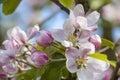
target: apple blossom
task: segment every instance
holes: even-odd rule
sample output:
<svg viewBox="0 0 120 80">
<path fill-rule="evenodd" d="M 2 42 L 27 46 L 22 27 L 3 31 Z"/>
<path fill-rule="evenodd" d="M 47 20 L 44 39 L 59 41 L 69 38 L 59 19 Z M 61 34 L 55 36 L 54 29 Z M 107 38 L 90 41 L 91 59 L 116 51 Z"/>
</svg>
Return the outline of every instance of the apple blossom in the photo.
<svg viewBox="0 0 120 80">
<path fill-rule="evenodd" d="M 52 41 L 52 37 L 50 32 L 49 31 L 41 30 L 40 33 L 41 33 L 39 37 L 38 37 L 36 41 L 38 45 L 43 46 L 48 46 Z"/>
<path fill-rule="evenodd" d="M 17 26 L 12 29 L 8 30 L 8 32 L 7 33 L 9 38 L 15 40 L 18 44 L 22 45 L 25 44 L 32 38 L 36 35 L 39 30 L 39 26 L 36 25 L 32 28 L 28 29 L 27 33 L 24 32 L 21 28 Z"/>
<path fill-rule="evenodd" d="M 32 53 L 31 58 L 32 61 L 34 65 L 38 67 L 42 67 L 44 65 L 49 61 L 47 55 L 44 53 L 40 51 L 36 51 Z"/>
<path fill-rule="evenodd" d="M 71 21 L 69 22 L 73 22 L 72 23 L 75 27 L 79 27 L 80 29 L 85 30 L 93 31 L 97 29 L 97 28 L 96 24 L 99 19 L 100 15 L 97 11 L 95 11 L 87 15 L 85 15 L 84 9 L 82 5 L 80 4 L 76 5 L 78 6 L 74 6 L 76 7 L 72 10 L 74 11 L 70 10 L 69 20 L 70 18 Z"/>
<path fill-rule="evenodd" d="M 87 79 L 92 80 L 102 80 L 104 78 L 104 74 L 107 69 L 109 68 L 109 64 L 103 61 L 87 56 L 87 54 L 91 53 L 95 53 L 88 47 L 87 48 L 83 48 L 83 49 L 80 48 L 79 50 L 75 48 L 68 48 L 66 51 L 66 59 L 67 57 L 66 65 L 67 69 L 72 73 L 75 73 L 76 71 L 78 79 L 81 80 L 89 80 Z"/>
</svg>

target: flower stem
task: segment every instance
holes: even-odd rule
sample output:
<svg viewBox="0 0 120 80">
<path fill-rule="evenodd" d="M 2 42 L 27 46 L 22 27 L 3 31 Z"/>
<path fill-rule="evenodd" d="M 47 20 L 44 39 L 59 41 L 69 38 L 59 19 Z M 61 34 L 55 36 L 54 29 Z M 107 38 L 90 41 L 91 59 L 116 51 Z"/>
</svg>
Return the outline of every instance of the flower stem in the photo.
<svg viewBox="0 0 120 80">
<path fill-rule="evenodd" d="M 51 62 L 56 62 L 63 61 L 67 60 L 64 58 L 60 58 L 62 59 L 50 59 Z"/>
</svg>

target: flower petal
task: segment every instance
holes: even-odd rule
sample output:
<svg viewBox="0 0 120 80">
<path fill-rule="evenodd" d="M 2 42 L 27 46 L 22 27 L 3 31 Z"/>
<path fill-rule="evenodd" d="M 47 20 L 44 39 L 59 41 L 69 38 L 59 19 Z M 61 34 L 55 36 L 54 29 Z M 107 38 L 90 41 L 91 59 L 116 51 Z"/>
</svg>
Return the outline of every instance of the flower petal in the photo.
<svg viewBox="0 0 120 80">
<path fill-rule="evenodd" d="M 75 29 L 73 25 L 71 20 L 69 19 L 67 19 L 64 24 L 64 30 L 66 34 L 70 33 L 74 33 Z"/>
<path fill-rule="evenodd" d="M 68 59 L 66 62 L 66 66 L 68 70 L 72 73 L 76 72 L 77 70 L 77 65 L 74 59 Z"/>
<path fill-rule="evenodd" d="M 31 39 L 32 38 L 37 34 L 39 30 L 39 26 L 37 25 L 35 25 L 35 26 L 28 29 L 27 33 L 28 39 Z"/>
<path fill-rule="evenodd" d="M 91 71 L 86 68 L 83 68 L 77 71 L 77 76 L 79 80 L 89 80 L 87 79 L 91 80 L 95 80 L 97 79 L 93 79 L 93 75 Z"/>
<path fill-rule="evenodd" d="M 13 29 L 8 30 L 8 32 L 7 33 L 9 38 L 12 39 L 16 40 L 19 44 L 25 44 L 28 39 L 26 34 L 23 30 L 18 27 L 14 27 Z"/>
<path fill-rule="evenodd" d="M 58 29 L 54 29 L 51 33 L 53 38 L 54 38 L 56 41 L 61 42 L 65 40 L 67 40 L 67 36 L 65 35 L 64 30 Z"/>
<path fill-rule="evenodd" d="M 108 69 L 110 65 L 106 62 L 93 58 L 89 57 L 88 58 L 87 64 L 90 69 L 94 72 L 98 72 L 99 73 L 104 72 Z"/>
<path fill-rule="evenodd" d="M 75 7 L 73 11 L 75 16 L 84 16 L 85 13 L 84 10 L 83 6 L 80 4 L 79 4 L 76 6 Z"/>
<path fill-rule="evenodd" d="M 72 47 L 73 45 L 73 43 L 69 41 L 64 40 L 61 44 L 65 47 Z"/>
<path fill-rule="evenodd" d="M 91 26 L 95 25 L 99 19 L 100 18 L 100 14 L 96 11 L 93 12 L 86 17 L 87 19 L 88 25 Z"/>
<path fill-rule="evenodd" d="M 85 17 L 79 16 L 75 18 L 77 19 L 76 20 L 77 24 L 81 27 L 79 28 L 86 29 L 88 27 L 87 23 L 87 19 Z"/>
<path fill-rule="evenodd" d="M 69 59 L 77 59 L 77 58 L 79 55 L 79 53 L 77 49 L 73 47 L 69 47 L 71 48 L 67 48 L 66 51 L 66 58 Z"/>
</svg>

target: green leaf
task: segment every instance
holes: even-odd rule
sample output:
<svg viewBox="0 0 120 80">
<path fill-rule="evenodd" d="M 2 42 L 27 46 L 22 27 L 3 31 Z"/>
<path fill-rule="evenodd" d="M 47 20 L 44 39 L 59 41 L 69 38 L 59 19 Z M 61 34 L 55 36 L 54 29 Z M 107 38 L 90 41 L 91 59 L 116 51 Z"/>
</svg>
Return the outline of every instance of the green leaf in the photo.
<svg viewBox="0 0 120 80">
<path fill-rule="evenodd" d="M 37 68 L 38 69 L 32 68 L 34 69 L 27 70 L 20 73 L 18 75 L 16 79 L 17 80 L 36 80 L 36 78 L 40 76 L 44 73 L 45 69 L 46 68 L 39 68 L 41 69 Z"/>
<path fill-rule="evenodd" d="M 116 61 L 109 61 L 110 64 L 114 67 L 116 67 Z"/>
<path fill-rule="evenodd" d="M 94 53 L 92 54 L 88 54 L 88 56 L 98 59 L 103 61 L 108 62 L 107 56 L 104 54 L 98 53 Z"/>
<path fill-rule="evenodd" d="M 62 76 L 65 80 L 66 79 L 69 77 L 69 72 L 67 68 L 66 67 L 65 65 L 62 69 Z"/>
<path fill-rule="evenodd" d="M 99 53 L 94 53 L 92 54 L 88 54 L 88 56 L 101 60 L 107 62 L 112 66 L 115 67 L 116 65 L 115 61 L 110 61 L 107 59 L 107 55 Z"/>
<path fill-rule="evenodd" d="M 107 46 L 112 49 L 114 49 L 115 46 L 114 43 L 106 39 L 102 38 L 102 44 L 101 45 L 102 47 Z"/>
<path fill-rule="evenodd" d="M 48 64 L 45 72 L 41 77 L 41 80 L 61 80 L 62 72 L 62 67 L 64 67 L 65 63 L 64 61 L 59 61 L 61 62 L 52 62 Z"/>
<path fill-rule="evenodd" d="M 69 8 L 71 7 L 74 1 L 75 0 L 59 0 L 60 3 L 66 7 Z"/>
<path fill-rule="evenodd" d="M 0 4 L 6 1 L 7 0 L 0 0 Z"/>
<path fill-rule="evenodd" d="M 2 8 L 2 12 L 6 15 L 8 15 L 14 12 L 17 7 L 21 1 L 22 0 L 8 0 L 4 2 Z"/>
</svg>

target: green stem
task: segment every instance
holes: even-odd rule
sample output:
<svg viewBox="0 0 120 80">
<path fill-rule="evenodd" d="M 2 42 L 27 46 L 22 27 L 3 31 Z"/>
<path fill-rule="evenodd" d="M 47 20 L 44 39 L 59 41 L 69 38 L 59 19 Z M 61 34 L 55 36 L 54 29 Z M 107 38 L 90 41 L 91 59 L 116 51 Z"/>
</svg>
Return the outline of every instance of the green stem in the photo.
<svg viewBox="0 0 120 80">
<path fill-rule="evenodd" d="M 66 58 L 62 58 L 60 59 L 50 59 L 51 62 L 55 62 L 64 61 L 66 60 Z"/>
</svg>

